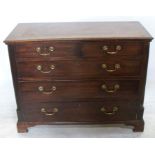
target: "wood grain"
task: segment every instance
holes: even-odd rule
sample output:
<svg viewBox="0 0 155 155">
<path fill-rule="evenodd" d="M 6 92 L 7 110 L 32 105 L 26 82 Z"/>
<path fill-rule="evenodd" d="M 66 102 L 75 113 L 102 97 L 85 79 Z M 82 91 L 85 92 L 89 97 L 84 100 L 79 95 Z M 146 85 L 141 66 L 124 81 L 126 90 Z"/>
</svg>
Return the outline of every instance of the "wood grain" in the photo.
<svg viewBox="0 0 155 155">
<path fill-rule="evenodd" d="M 37 23 L 19 24 L 7 38 L 4 42 L 8 45 L 9 54 L 17 105 L 18 122 L 17 125 L 18 132 L 27 132 L 29 127 L 36 125 L 51 124 L 108 124 L 112 123 L 115 124 L 120 123 L 134 126 L 133 131 L 138 132 L 144 131 L 143 108 L 144 99 L 149 49 L 150 41 L 153 39 L 140 23 L 136 22 L 81 22 L 79 23 Z M 58 108 L 58 111 L 50 116 L 44 114 L 53 113 L 53 108 Z M 112 113 L 110 116 L 100 110 L 104 107 L 107 113 Z M 38 46 L 42 50 L 39 52 L 35 51 Z M 38 71 L 37 66 L 41 65 L 42 69 Z M 50 47 L 54 48 L 53 52 L 49 52 Z M 119 69 L 115 69 L 116 64 L 120 65 Z M 118 108 L 117 112 L 113 112 L 114 107 Z M 103 46 L 108 46 L 107 50 L 103 50 Z M 119 89 L 115 89 L 115 84 L 119 85 Z M 43 86 L 43 90 L 39 91 L 39 86 Z M 41 108 L 45 108 L 46 112 L 41 112 Z M 101 66 L 106 63 L 107 69 Z M 50 65 L 54 65 L 54 69 L 50 69 Z M 121 46 L 120 51 L 115 47 Z M 106 85 L 106 89 L 103 89 L 102 85 Z M 55 92 L 51 89 L 55 85 Z M 106 70 L 116 70 L 112 72 Z M 48 71 L 50 73 L 42 73 Z"/>
<path fill-rule="evenodd" d="M 23 62 L 18 63 L 17 68 L 18 73 L 18 77 L 21 81 L 25 79 L 32 79 L 35 81 L 40 79 L 41 80 L 46 80 L 44 79 L 53 80 L 72 80 L 89 79 L 89 78 L 93 79 L 102 78 L 100 77 L 106 78 L 127 77 L 141 77 L 141 61 L 124 59 L 104 59 L 102 60 L 87 60 L 83 61 L 83 60 L 66 61 L 62 60 L 56 61 L 37 61 L 33 62 L 29 61 Z M 41 66 L 41 70 L 37 70 L 37 66 Z M 120 68 L 117 69 L 115 65 L 119 64 Z M 106 64 L 106 68 L 101 67 L 104 64 Z M 54 69 L 51 69 L 51 66 L 54 66 Z M 108 71 L 111 70 L 115 70 L 111 72 Z M 48 72 L 49 73 L 44 73 L 44 72 Z"/>
<path fill-rule="evenodd" d="M 18 24 L 17 26 L 11 34 L 6 38 L 5 43 L 9 44 L 14 43 L 24 42 L 31 41 L 38 41 L 57 40 L 86 40 L 91 38 L 92 39 L 142 39 L 151 40 L 152 38 L 150 34 L 146 31 L 140 23 L 136 22 L 79 22 L 71 23 L 73 22 L 70 22 L 66 23 L 30 23 Z"/>
<path fill-rule="evenodd" d="M 55 81 L 47 82 L 23 82 L 19 84 L 20 98 L 22 101 L 27 103 L 30 102 L 37 102 L 35 103 L 41 102 L 64 101 L 83 101 L 100 100 L 104 101 L 106 98 L 118 100 L 120 101 L 124 99 L 133 101 L 134 100 L 138 98 L 139 94 L 139 81 L 133 80 L 128 81 L 126 80 L 104 80 L 100 81 L 61 81 L 53 82 Z M 120 87 L 116 92 L 114 87 L 117 83 Z M 39 92 L 38 87 L 42 86 L 45 90 Z M 106 84 L 107 90 L 103 89 L 102 88 L 103 83 L 105 86 Z M 56 89 L 55 91 L 51 91 L 53 86 L 57 88 Z M 114 90 L 114 92 L 112 93 L 108 93 L 109 90 Z M 44 94 L 44 92 L 51 92 L 51 94 Z"/>
<path fill-rule="evenodd" d="M 22 45 L 16 45 L 16 57 L 21 59 L 26 58 L 38 58 L 47 60 L 52 59 L 73 59 L 96 58 L 113 57 L 117 57 L 117 58 L 121 56 L 139 57 L 142 55 L 143 43 L 144 42 L 136 41 L 125 41 L 113 40 L 105 41 L 102 40 L 98 41 L 54 41 L 39 43 L 41 42 L 29 43 Z M 41 52 L 39 53 L 36 51 L 37 47 L 41 47 Z M 50 52 L 48 49 L 50 48 L 48 47 L 53 47 L 55 51 Z M 107 45 L 108 49 L 109 50 L 105 51 L 104 52 L 103 47 Z M 121 50 L 116 50 L 116 46 L 121 46 Z M 110 55 L 112 54 L 108 54 L 108 52 L 116 52 L 116 54 Z M 49 55 L 44 56 L 40 54 L 47 54 Z"/>
<path fill-rule="evenodd" d="M 104 101 L 102 102 L 98 102 L 94 103 L 90 102 L 89 103 L 85 102 L 73 103 L 74 102 L 65 104 L 60 102 L 61 103 L 52 103 L 54 104 L 48 103 L 36 104 L 32 103 L 27 105 L 22 107 L 26 107 L 22 110 L 23 116 L 23 121 L 43 122 L 93 122 L 98 122 L 117 121 L 123 121 L 132 120 L 136 119 L 136 114 L 138 111 L 138 107 L 136 104 L 132 104 L 132 107 L 129 103 L 124 104 L 109 102 L 104 103 Z M 54 115 L 46 115 L 46 113 L 42 113 L 41 111 L 42 107 L 46 109 L 47 113 L 52 113 L 53 108 L 57 108 L 59 112 L 54 113 Z M 107 113 L 112 113 L 115 106 L 119 109 L 117 111 L 110 115 L 106 114 Z M 104 107 L 106 111 L 105 112 L 101 111 L 101 107 L 102 108 Z"/>
</svg>

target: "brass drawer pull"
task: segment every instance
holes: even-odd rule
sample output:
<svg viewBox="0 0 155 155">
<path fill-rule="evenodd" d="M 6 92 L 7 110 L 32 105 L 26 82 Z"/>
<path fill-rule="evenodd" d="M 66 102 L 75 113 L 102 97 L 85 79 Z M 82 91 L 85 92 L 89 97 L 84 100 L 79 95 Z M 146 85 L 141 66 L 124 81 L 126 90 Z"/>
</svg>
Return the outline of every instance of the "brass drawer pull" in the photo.
<svg viewBox="0 0 155 155">
<path fill-rule="evenodd" d="M 38 70 L 42 73 L 47 74 L 51 72 L 51 71 L 55 69 L 55 66 L 53 65 L 50 66 L 50 70 L 48 71 L 44 71 L 43 72 L 42 67 L 43 66 L 39 65 L 37 66 L 37 70 Z"/>
<path fill-rule="evenodd" d="M 54 108 L 50 111 L 52 112 L 47 112 L 45 108 L 41 108 L 41 112 L 45 114 L 43 115 L 50 116 L 51 116 L 58 112 L 58 108 Z"/>
<path fill-rule="evenodd" d="M 107 110 L 103 107 L 100 109 L 101 111 L 102 112 L 106 115 L 112 115 L 116 114 L 117 110 L 118 112 L 118 107 L 114 106 L 112 110 L 112 112 L 107 112 Z"/>
<path fill-rule="evenodd" d="M 114 69 L 107 69 L 107 65 L 106 64 L 102 64 L 102 68 L 106 70 L 108 72 L 113 72 L 118 70 L 119 68 L 120 70 L 120 64 L 115 64 Z"/>
<path fill-rule="evenodd" d="M 112 90 L 111 88 L 110 91 L 105 84 L 104 84 L 100 87 L 108 93 L 113 93 L 117 91 L 120 87 L 120 85 L 119 84 L 115 84 Z"/>
<path fill-rule="evenodd" d="M 112 54 L 110 55 L 117 54 L 117 52 L 121 50 L 123 48 L 119 45 L 116 46 L 116 51 L 108 51 L 108 46 L 106 45 L 105 44 L 102 48 L 102 50 L 106 51 L 107 54 Z"/>
<path fill-rule="evenodd" d="M 40 86 L 39 85 L 38 90 L 44 94 L 49 95 L 53 93 L 56 89 L 56 86 L 52 86 L 51 91 L 47 92 L 48 91 L 44 91 L 44 87 L 43 86 Z"/>
<path fill-rule="evenodd" d="M 52 46 L 48 48 L 44 48 L 42 51 L 41 47 L 37 47 L 36 50 L 37 53 L 38 51 L 39 55 L 44 56 L 49 56 L 51 53 L 52 52 L 54 51 L 54 47 Z"/>
</svg>

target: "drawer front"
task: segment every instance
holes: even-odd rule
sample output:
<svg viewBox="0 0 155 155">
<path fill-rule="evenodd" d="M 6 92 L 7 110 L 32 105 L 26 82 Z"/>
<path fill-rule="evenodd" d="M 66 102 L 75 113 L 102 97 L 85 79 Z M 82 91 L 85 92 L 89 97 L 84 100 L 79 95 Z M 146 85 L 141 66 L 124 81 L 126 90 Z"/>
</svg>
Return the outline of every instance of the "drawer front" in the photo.
<svg viewBox="0 0 155 155">
<path fill-rule="evenodd" d="M 123 80 L 107 80 L 103 81 L 67 81 L 37 82 L 23 82 L 19 83 L 20 97 L 23 103 L 24 102 L 40 102 L 61 101 L 76 101 L 101 100 L 107 99 L 124 100 L 122 99 L 129 100 L 136 100 L 138 96 L 139 92 L 139 81 L 135 81 L 131 80 L 127 81 Z"/>
<path fill-rule="evenodd" d="M 23 105 L 21 111 L 22 118 L 24 121 L 28 121 L 51 122 L 99 122 L 114 121 L 118 121 L 135 120 L 136 118 L 137 110 L 137 106 L 133 104 L 132 107 L 129 103 L 123 104 L 115 103 L 107 102 L 109 103 L 99 102 L 101 103 L 96 102 L 92 103 L 93 102 L 88 102 L 80 103 L 74 102 L 72 103 L 40 103 L 42 104 L 28 103 Z"/>
<path fill-rule="evenodd" d="M 140 61 L 132 60 L 119 60 L 111 59 L 113 60 L 105 59 L 107 60 L 99 61 L 88 60 L 86 61 L 58 61 L 46 61 L 26 62 L 21 62 L 17 64 L 18 76 L 20 78 L 32 78 L 36 79 L 39 78 L 44 79 L 42 78 L 55 79 L 67 79 L 96 78 L 108 77 L 119 76 L 137 76 L 137 77 L 141 75 L 141 63 Z"/>
<path fill-rule="evenodd" d="M 40 42 L 42 43 L 34 43 L 21 45 L 17 45 L 16 48 L 16 57 L 19 58 L 45 58 L 45 59 L 54 57 L 63 58 L 71 58 L 71 59 L 78 56 L 79 47 L 77 43 L 67 42 L 58 42 L 44 43 Z"/>
<path fill-rule="evenodd" d="M 36 43 L 32 43 L 21 45 L 17 45 L 16 48 L 16 57 L 19 58 L 46 58 L 44 59 L 53 58 L 69 59 L 78 58 L 89 58 L 93 57 L 100 58 L 105 57 L 126 56 L 138 56 L 142 55 L 143 48 L 142 43 L 138 42 L 132 42 L 110 41 L 62 41 L 52 41 L 54 42 L 42 43 L 44 42 Z"/>
<path fill-rule="evenodd" d="M 113 42 L 88 42 L 82 45 L 82 51 L 84 51 L 84 56 L 87 57 L 99 57 L 97 58 L 106 57 L 111 57 L 128 56 L 138 56 L 142 55 L 143 48 L 143 44 L 142 44 L 139 42 L 126 42 L 117 41 Z"/>
</svg>

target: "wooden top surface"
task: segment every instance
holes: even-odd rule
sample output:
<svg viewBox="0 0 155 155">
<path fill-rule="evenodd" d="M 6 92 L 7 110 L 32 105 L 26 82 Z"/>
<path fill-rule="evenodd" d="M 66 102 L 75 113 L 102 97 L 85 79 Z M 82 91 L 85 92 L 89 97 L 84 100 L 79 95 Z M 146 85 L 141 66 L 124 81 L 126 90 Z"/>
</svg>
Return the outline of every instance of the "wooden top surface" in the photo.
<svg viewBox="0 0 155 155">
<path fill-rule="evenodd" d="M 65 23 L 22 23 L 18 24 L 15 28 L 6 39 L 4 42 L 8 44 L 10 43 L 14 43 L 32 41 L 38 41 L 59 40 L 78 40 L 99 39 L 147 39 L 151 40 L 152 38 L 151 36 L 139 22 L 67 22 Z"/>
</svg>

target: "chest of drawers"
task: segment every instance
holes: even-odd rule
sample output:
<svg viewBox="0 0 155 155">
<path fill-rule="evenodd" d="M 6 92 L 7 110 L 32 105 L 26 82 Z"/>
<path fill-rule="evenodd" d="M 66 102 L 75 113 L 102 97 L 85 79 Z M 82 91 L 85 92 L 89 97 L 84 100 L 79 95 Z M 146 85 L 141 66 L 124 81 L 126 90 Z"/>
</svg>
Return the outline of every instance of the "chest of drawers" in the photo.
<svg viewBox="0 0 155 155">
<path fill-rule="evenodd" d="M 143 27 L 140 23 L 136 22 L 80 22 L 78 23 L 37 23 L 19 24 L 7 38 L 5 42 L 8 46 L 11 67 L 16 98 L 17 106 L 18 121 L 17 126 L 18 132 L 27 132 L 29 127 L 36 125 L 51 124 L 124 124 L 134 126 L 133 131 L 143 131 L 144 127 L 143 114 L 143 106 L 146 78 L 149 49 L 149 45 L 152 38 L 148 32 Z"/>
</svg>

